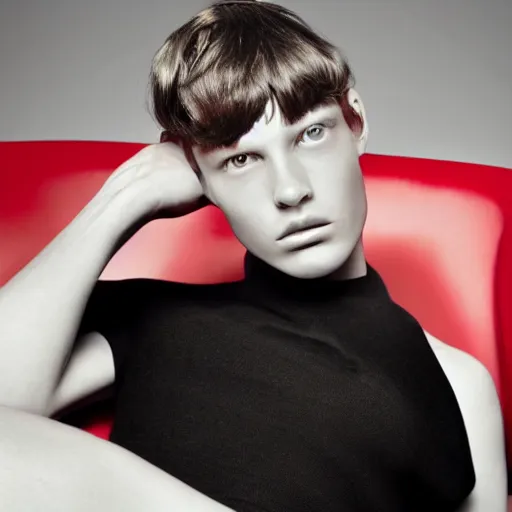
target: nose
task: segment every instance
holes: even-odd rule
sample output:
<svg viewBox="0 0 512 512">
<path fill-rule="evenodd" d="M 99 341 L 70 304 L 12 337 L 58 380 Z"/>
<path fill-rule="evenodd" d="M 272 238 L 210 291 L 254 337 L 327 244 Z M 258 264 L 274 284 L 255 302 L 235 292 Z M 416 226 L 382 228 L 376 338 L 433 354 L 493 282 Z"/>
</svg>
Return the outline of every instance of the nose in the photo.
<svg viewBox="0 0 512 512">
<path fill-rule="evenodd" d="M 312 188 L 303 169 L 296 165 L 291 165 L 280 165 L 274 169 L 275 176 L 274 195 L 274 202 L 278 208 L 284 209 L 285 208 L 296 207 L 313 198 Z"/>
</svg>

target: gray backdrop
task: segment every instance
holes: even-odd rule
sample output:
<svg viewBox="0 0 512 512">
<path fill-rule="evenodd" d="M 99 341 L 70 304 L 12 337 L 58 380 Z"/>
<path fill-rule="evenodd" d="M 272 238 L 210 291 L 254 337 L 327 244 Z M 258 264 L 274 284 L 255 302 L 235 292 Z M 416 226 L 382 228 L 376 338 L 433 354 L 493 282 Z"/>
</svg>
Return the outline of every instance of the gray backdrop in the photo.
<svg viewBox="0 0 512 512">
<path fill-rule="evenodd" d="M 282 0 L 282 4 L 294 9 L 322 33 L 345 50 L 356 74 L 357 88 L 362 95 L 368 112 L 371 134 L 368 150 L 374 153 L 414 156 L 473 162 L 512 167 L 512 0 Z M 145 108 L 146 81 L 151 57 L 167 35 L 195 12 L 210 2 L 204 0 L 2 0 L 0 4 L 0 140 L 60 139 L 113 140 L 151 142 L 158 138 L 158 131 Z"/>
</svg>

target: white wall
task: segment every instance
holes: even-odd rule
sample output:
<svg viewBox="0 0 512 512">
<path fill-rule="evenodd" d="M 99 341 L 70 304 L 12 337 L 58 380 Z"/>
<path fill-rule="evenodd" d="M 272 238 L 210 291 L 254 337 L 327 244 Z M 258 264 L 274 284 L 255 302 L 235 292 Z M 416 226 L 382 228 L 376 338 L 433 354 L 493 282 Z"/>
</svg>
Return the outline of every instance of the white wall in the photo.
<svg viewBox="0 0 512 512">
<path fill-rule="evenodd" d="M 512 167 L 512 0 L 281 0 L 283 4 L 295 10 L 336 44 L 344 48 L 355 71 L 358 91 L 362 94 L 369 115 L 371 138 L 368 150 L 373 153 L 394 154 L 473 162 Z M 209 3 L 205 0 L 3 0 L 0 4 L 0 140 L 56 139 L 116 140 L 149 142 L 157 140 L 158 132 L 145 107 L 146 81 L 151 57 L 167 35 L 195 12 Z"/>
</svg>

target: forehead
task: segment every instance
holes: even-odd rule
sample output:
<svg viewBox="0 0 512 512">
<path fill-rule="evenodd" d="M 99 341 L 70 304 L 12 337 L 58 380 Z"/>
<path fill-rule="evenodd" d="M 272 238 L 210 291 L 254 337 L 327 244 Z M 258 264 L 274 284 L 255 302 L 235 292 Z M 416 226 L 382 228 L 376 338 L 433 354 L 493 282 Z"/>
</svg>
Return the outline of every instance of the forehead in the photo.
<svg viewBox="0 0 512 512">
<path fill-rule="evenodd" d="M 228 147 L 208 148 L 198 148 L 201 154 L 206 155 L 223 151 L 230 151 L 245 143 L 257 142 L 269 137 L 271 138 L 275 134 L 280 131 L 294 131 L 298 128 L 305 128 L 309 124 L 326 115 L 333 116 L 341 113 L 341 109 L 337 103 L 333 103 L 320 105 L 307 112 L 300 119 L 288 125 L 280 109 L 276 103 L 269 100 L 262 115 L 254 124 L 251 129 L 232 145 Z"/>
</svg>

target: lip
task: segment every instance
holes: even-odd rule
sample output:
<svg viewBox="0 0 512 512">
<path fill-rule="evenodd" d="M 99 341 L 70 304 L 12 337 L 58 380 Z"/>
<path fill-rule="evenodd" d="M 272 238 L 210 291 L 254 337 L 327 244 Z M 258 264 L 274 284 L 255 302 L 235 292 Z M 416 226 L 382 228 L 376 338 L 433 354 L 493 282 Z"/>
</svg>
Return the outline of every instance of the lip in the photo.
<svg viewBox="0 0 512 512">
<path fill-rule="evenodd" d="M 307 232 L 308 231 L 328 226 L 330 222 L 324 219 L 320 218 L 315 218 L 312 217 L 300 220 L 290 223 L 283 232 L 277 239 L 277 241 L 281 241 L 290 236 L 293 235 Z"/>
</svg>

